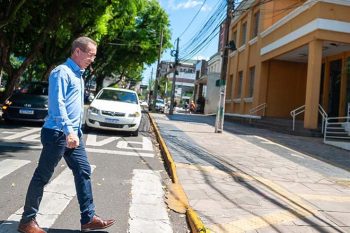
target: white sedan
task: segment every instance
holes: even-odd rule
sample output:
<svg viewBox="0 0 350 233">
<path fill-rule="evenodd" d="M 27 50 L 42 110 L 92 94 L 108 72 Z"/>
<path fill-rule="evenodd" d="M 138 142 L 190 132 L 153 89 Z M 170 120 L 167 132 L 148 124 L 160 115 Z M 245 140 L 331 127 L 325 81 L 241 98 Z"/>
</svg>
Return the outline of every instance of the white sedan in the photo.
<svg viewBox="0 0 350 233">
<path fill-rule="evenodd" d="M 126 131 L 130 132 L 133 136 L 138 136 L 139 127 L 141 119 L 141 109 L 138 97 L 135 91 L 123 89 L 106 87 L 100 90 L 95 99 L 91 103 L 88 109 L 86 119 L 86 126 L 88 127 L 111 130 L 122 131 Z"/>
</svg>

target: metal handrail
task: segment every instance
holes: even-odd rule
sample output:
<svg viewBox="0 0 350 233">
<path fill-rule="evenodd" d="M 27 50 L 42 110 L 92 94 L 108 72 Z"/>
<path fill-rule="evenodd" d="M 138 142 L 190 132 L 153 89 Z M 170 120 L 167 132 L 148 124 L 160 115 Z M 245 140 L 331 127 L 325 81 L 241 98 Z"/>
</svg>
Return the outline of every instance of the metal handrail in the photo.
<svg viewBox="0 0 350 233">
<path fill-rule="evenodd" d="M 304 112 L 305 112 L 305 105 L 303 105 L 291 111 L 290 114 L 293 118 L 293 124 L 292 128 L 294 132 L 295 129 L 295 120 L 296 116 Z M 324 133 L 325 123 L 328 117 L 328 115 L 321 105 L 319 103 L 318 110 L 319 113 L 322 117 L 322 123 L 321 132 Z"/>
<path fill-rule="evenodd" d="M 319 103 L 319 112 L 322 117 L 322 125 L 321 130 L 322 134 L 324 134 L 325 124 L 328 118 L 328 115 L 321 105 Z"/>
<path fill-rule="evenodd" d="M 264 103 L 262 104 L 261 104 L 249 110 L 249 114 L 251 115 L 255 114 L 260 111 L 263 110 L 263 115 L 261 116 L 265 116 L 265 110 L 267 106 L 267 105 L 268 104 Z"/>
<path fill-rule="evenodd" d="M 327 143 L 328 139 L 335 140 L 339 140 L 350 139 L 350 124 L 349 126 L 350 117 L 346 116 L 348 117 L 327 117 L 325 124 L 324 138 L 324 142 Z"/>
<path fill-rule="evenodd" d="M 296 116 L 304 112 L 305 110 L 305 105 L 301 106 L 291 111 L 290 114 L 293 118 L 293 122 L 292 129 L 294 132 L 295 128 L 295 120 Z"/>
</svg>

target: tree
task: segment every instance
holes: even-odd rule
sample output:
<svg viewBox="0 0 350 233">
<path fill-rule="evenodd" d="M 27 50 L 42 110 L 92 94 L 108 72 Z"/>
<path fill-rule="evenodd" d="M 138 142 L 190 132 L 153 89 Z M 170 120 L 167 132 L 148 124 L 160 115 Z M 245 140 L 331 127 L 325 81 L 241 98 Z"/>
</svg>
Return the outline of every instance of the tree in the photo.
<svg viewBox="0 0 350 233">
<path fill-rule="evenodd" d="M 27 0 L 19 0 L 15 1 L 15 0 L 13 1 L 1 1 L 0 4 L 0 9 L 2 9 L 2 11 L 0 11 L 0 29 L 5 26 L 9 23 L 13 21 L 16 17 L 16 15 L 18 11 L 22 6 L 25 2 Z"/>
<path fill-rule="evenodd" d="M 98 27 L 94 27 L 96 20 L 103 15 L 106 5 L 105 1 L 98 1 L 88 0 L 74 1 L 64 0 L 60 1 L 52 0 L 43 1 L 39 0 L 32 0 L 24 3 L 17 13 L 17 17 L 1 29 L 0 34 L 0 68 L 7 72 L 8 80 L 6 88 L 5 97 L 9 96 L 13 91 L 15 84 L 19 82 L 19 79 L 30 65 L 35 61 L 45 64 L 45 52 L 53 62 L 49 65 L 46 61 L 47 66 L 54 64 L 62 58 L 62 54 L 67 52 L 68 45 L 76 35 L 92 32 L 92 31 Z M 19 68 L 14 67 L 9 60 L 11 55 L 24 59 Z M 57 53 L 59 50 L 61 54 Z"/>
<path fill-rule="evenodd" d="M 134 4 L 134 7 L 123 11 L 128 13 L 129 18 L 120 24 L 120 16 L 111 12 L 108 24 L 110 25 L 107 35 L 103 37 L 98 49 L 98 56 L 94 65 L 96 71 L 98 87 L 101 87 L 104 77 L 109 76 L 113 73 L 119 75 L 119 81 L 122 76 L 127 76 L 128 80 L 141 81 L 141 75 L 145 64 L 150 64 L 156 61 L 158 54 L 160 35 L 163 28 L 163 42 L 162 51 L 170 47 L 170 39 L 169 20 L 167 15 L 156 0 L 150 0 L 145 4 Z"/>
<path fill-rule="evenodd" d="M 165 76 L 163 76 L 160 78 L 159 85 L 159 92 L 158 92 L 161 97 L 163 98 L 167 97 L 167 95 L 169 91 L 170 89 L 171 91 L 172 82 L 168 80 L 169 79 Z"/>
<path fill-rule="evenodd" d="M 73 1 L 67 0 L 34 0 L 25 2 L 16 10 L 15 19 L 9 20 L 0 30 L 0 69 L 5 71 L 7 79 L 6 91 L 5 96 L 9 96 L 12 92 L 15 85 L 19 83 L 21 75 L 30 79 L 32 75 L 39 75 L 42 80 L 46 78 L 54 66 L 64 61 L 69 53 L 72 40 L 81 35 L 88 35 L 99 42 L 97 58 L 94 64 L 94 74 L 99 81 L 112 74 L 123 75 L 129 79 L 139 80 L 143 65 L 153 63 L 157 57 L 157 46 L 160 28 L 165 28 L 165 38 L 164 49 L 169 47 L 170 33 L 168 27 L 168 18 L 164 10 L 160 8 L 159 3 L 155 0 L 144 1 L 140 0 L 131 0 L 127 1 L 119 0 L 77 0 Z M 13 66 L 10 59 L 11 55 L 21 61 L 20 67 Z M 112 46 L 111 43 L 122 42 L 122 46 Z"/>
</svg>

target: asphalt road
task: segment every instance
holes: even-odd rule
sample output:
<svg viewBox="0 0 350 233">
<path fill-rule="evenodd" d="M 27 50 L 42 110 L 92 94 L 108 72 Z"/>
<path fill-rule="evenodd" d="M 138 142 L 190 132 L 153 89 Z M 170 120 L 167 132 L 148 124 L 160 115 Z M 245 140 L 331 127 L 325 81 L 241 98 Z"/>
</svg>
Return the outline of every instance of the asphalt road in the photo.
<svg viewBox="0 0 350 233">
<path fill-rule="evenodd" d="M 103 217 L 117 219 L 117 223 L 106 231 L 100 232 L 174 232 L 183 233 L 188 232 L 185 216 L 176 213 L 168 209 L 162 200 L 166 189 L 166 185 L 171 182 L 165 170 L 164 165 L 155 145 L 154 137 L 151 131 L 148 116 L 143 114 L 139 137 L 131 137 L 126 134 L 113 132 L 92 130 L 84 135 L 86 146 L 89 156 L 90 163 L 93 167 L 92 183 L 97 214 Z M 17 124 L 7 125 L 0 120 L 0 188 L 1 192 L 0 199 L 0 232 L 16 232 L 14 228 L 18 222 L 13 219 L 18 219 L 25 198 L 26 190 L 37 163 L 41 147 L 40 140 L 41 124 Z M 71 174 L 63 159 L 58 165 L 47 191 L 44 195 L 50 197 L 42 202 L 41 209 L 44 213 L 38 219 L 39 224 L 46 226 L 50 232 L 60 233 L 76 232 L 80 229 L 79 218 L 79 208 L 75 193 L 69 196 L 69 190 L 74 189 L 73 179 L 63 179 Z M 13 228 L 4 227 L 7 223 Z M 63 198 L 55 196 L 56 195 L 63 195 Z"/>
</svg>

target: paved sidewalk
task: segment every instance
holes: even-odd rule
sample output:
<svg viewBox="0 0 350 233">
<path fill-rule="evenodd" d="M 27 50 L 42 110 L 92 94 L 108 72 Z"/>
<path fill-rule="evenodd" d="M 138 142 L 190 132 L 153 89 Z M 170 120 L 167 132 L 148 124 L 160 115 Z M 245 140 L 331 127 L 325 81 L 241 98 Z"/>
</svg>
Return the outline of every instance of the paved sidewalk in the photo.
<svg viewBox="0 0 350 233">
<path fill-rule="evenodd" d="M 198 115 L 178 114 L 171 116 L 160 114 L 151 114 L 175 162 L 178 178 L 188 198 L 190 206 L 194 209 L 206 227 L 212 232 L 220 232 L 231 233 L 237 232 L 274 233 L 343 232 L 350 232 L 350 152 L 323 144 L 322 139 L 293 136 L 228 122 L 224 123 L 224 132 L 220 134 L 214 133 L 214 125 L 215 117 Z"/>
</svg>

